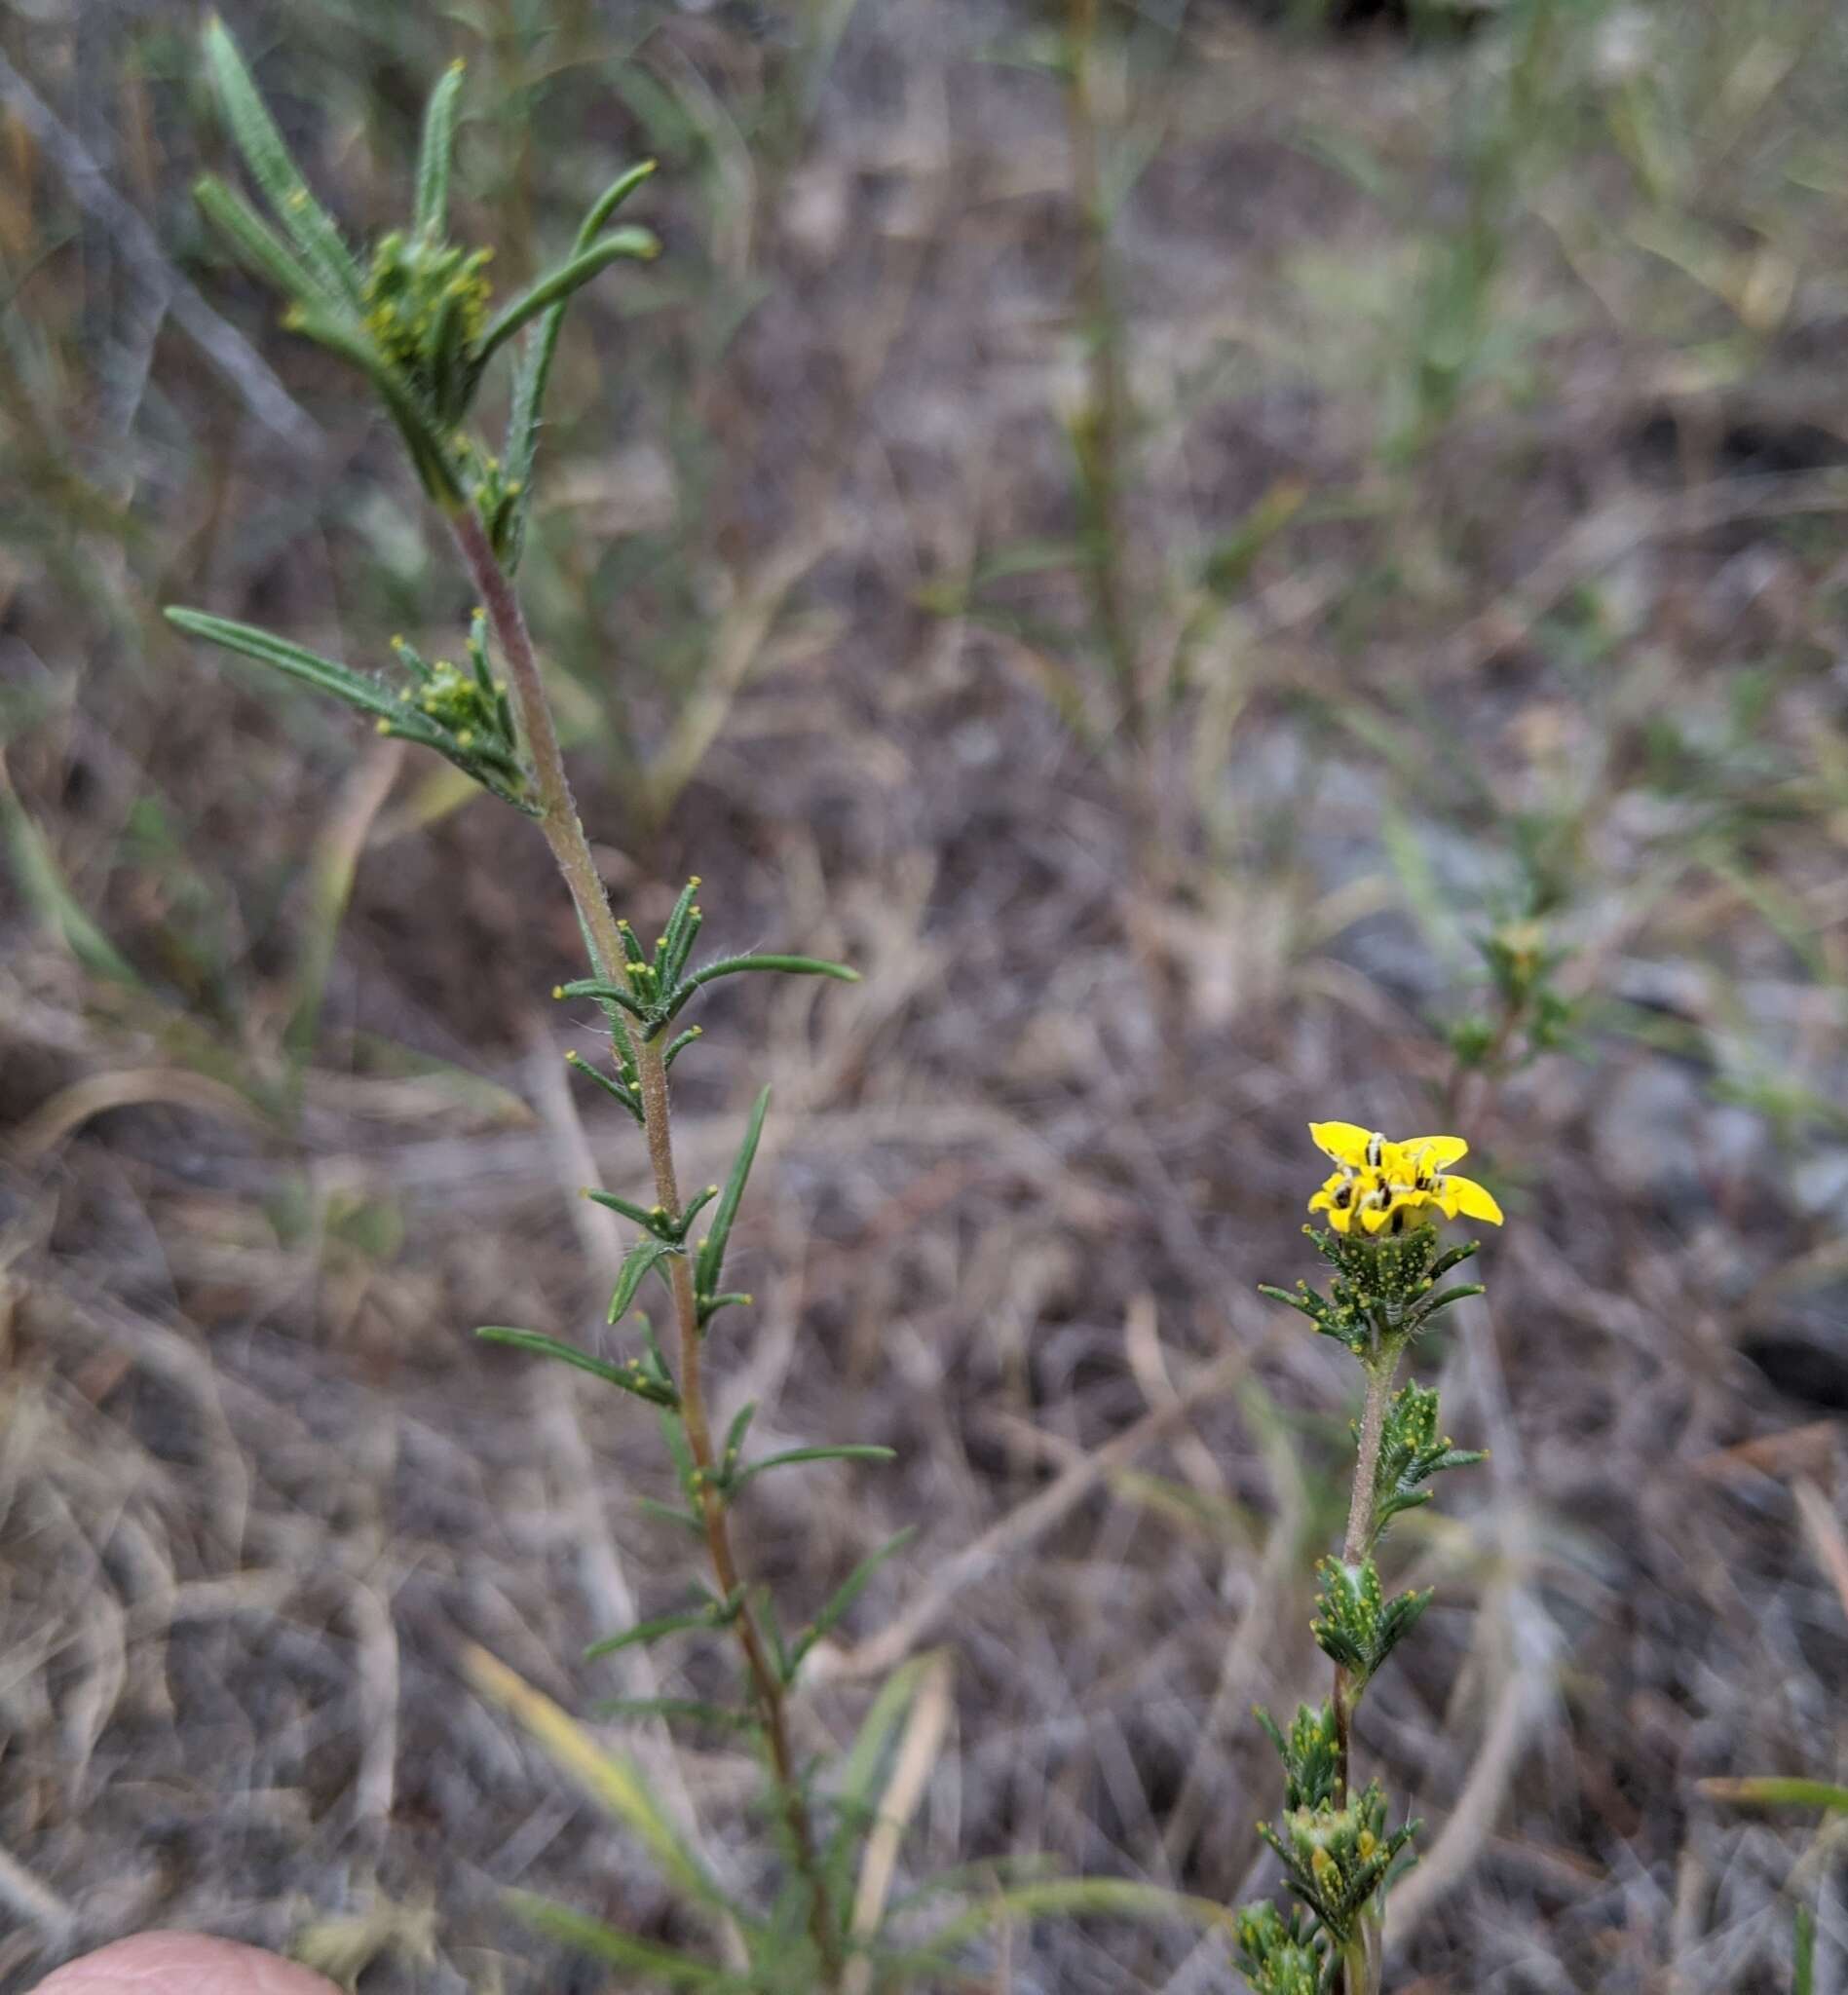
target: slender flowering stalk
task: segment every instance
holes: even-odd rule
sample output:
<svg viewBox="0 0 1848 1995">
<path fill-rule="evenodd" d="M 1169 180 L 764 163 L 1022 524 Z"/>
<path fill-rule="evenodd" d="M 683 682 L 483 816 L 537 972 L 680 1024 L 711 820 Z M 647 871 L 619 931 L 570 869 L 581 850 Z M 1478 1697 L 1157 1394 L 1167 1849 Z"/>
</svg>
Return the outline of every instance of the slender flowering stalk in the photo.
<svg viewBox="0 0 1848 1995">
<path fill-rule="evenodd" d="M 865 1821 L 844 1818 L 824 1848 L 789 1729 L 788 1695 L 807 1657 L 907 1532 L 867 1560 L 793 1641 L 785 1638 L 768 1595 L 740 1570 L 729 1512 L 747 1485 L 766 1471 L 815 1461 L 890 1459 L 890 1449 L 862 1446 L 802 1448 L 745 1462 L 748 1407 L 717 1444 L 707 1410 L 703 1340 L 716 1314 L 750 1298 L 722 1287 L 727 1247 L 760 1138 L 769 1090 L 759 1096 L 728 1183 L 683 1200 L 673 1144 L 669 1069 L 699 1034 L 685 1012 L 714 981 L 757 971 L 856 980 L 848 967 L 801 956 L 738 955 L 692 963 L 702 916 L 690 883 L 651 953 L 614 913 L 577 809 L 516 583 L 545 390 L 565 303 L 585 281 L 621 257 L 654 253 L 647 231 L 608 227 L 613 210 L 647 177 L 646 166 L 623 174 L 591 206 L 571 257 L 493 316 L 485 252 L 448 243 L 446 187 L 462 72 L 452 68 L 429 101 L 413 226 L 382 238 L 363 266 L 304 184 L 227 31 L 212 20 L 205 50 L 225 117 L 277 227 L 218 180 L 201 183 L 200 204 L 256 269 L 289 296 L 286 322 L 348 359 L 366 377 L 398 430 L 425 489 L 448 524 L 480 602 L 467 640 L 466 669 L 394 640 L 396 684 L 353 669 L 269 632 L 185 609 L 168 612 L 177 626 L 266 663 L 360 710 L 379 728 L 440 752 L 497 798 L 537 821 L 575 906 L 592 974 L 555 993 L 597 1002 L 608 1034 L 610 1073 L 570 1055 L 643 1129 L 656 1200 L 645 1208 L 605 1192 L 590 1193 L 640 1226 L 610 1300 L 609 1324 L 626 1321 L 652 1276 L 664 1291 L 674 1323 L 670 1357 L 642 1319 L 643 1355 L 619 1363 L 538 1331 L 487 1325 L 478 1335 L 583 1370 L 660 1410 L 688 1508 L 677 1517 L 701 1543 L 711 1581 L 695 1605 L 593 1643 L 591 1656 L 696 1631 L 730 1631 L 744 1671 L 744 1709 L 698 1708 L 701 1715 L 743 1726 L 761 1741 L 800 1915 L 754 1919 L 705 1877 L 644 1797 L 635 1809 L 677 1880 L 706 1904 L 721 1904 L 749 1956 L 753 1989 L 841 1988 L 850 1935 L 842 1886 Z M 577 1942 L 658 1977 L 704 1986 L 718 1971 L 552 1907 L 534 1914 Z M 496 457 L 463 428 L 487 360 L 520 334 L 508 442 Z M 489 641 L 508 676 L 494 677 Z"/>
<path fill-rule="evenodd" d="M 1436 1225 L 1458 1215 L 1499 1224 L 1503 1214 L 1489 1190 L 1451 1168 L 1468 1151 L 1461 1137 L 1437 1135 L 1391 1141 L 1381 1133 L 1344 1122 L 1319 1122 L 1309 1132 L 1335 1168 L 1308 1203 L 1311 1212 L 1328 1214 L 1331 1230 L 1304 1229 L 1334 1273 L 1328 1291 L 1263 1289 L 1297 1309 L 1357 1358 L 1366 1377 L 1346 1531 L 1339 1559 L 1323 1560 L 1312 1632 L 1334 1668 L 1329 1701 L 1300 1708 L 1288 1731 L 1260 1714 L 1285 1767 L 1284 1814 L 1260 1831 L 1279 1858 L 1296 1906 L 1286 1914 L 1266 1901 L 1238 1914 L 1238 1962 L 1257 1995 L 1377 1995 L 1383 1981 L 1383 1895 L 1420 1825 L 1389 1826 L 1387 1799 L 1377 1779 L 1358 1788 L 1352 1775 L 1354 1714 L 1372 1678 L 1430 1602 L 1429 1591 L 1387 1597 L 1375 1557 L 1393 1518 L 1431 1500 L 1430 1478 L 1484 1458 L 1438 1435 L 1438 1393 L 1412 1382 L 1394 1390 L 1400 1369 L 1416 1338 L 1441 1312 L 1483 1291 L 1476 1283 L 1439 1284 L 1477 1250 L 1475 1242 L 1442 1249 Z"/>
<path fill-rule="evenodd" d="M 810 1886 L 810 1931 L 829 1988 L 838 1986 L 843 1964 L 838 1927 L 790 1744 L 784 1684 L 769 1659 L 731 1542 L 722 1479 L 705 1409 L 701 1360 L 702 1332 L 691 1264 L 684 1252 L 668 1260 L 668 1283 L 677 1334 L 675 1364 L 679 1415 L 697 1487 L 698 1511 L 719 1600 L 741 1602 L 731 1618 L 763 1728 L 790 1848 Z M 516 590 L 500 564 L 481 521 L 472 510 L 453 513 L 451 524 L 507 660 L 541 808 L 540 824 L 574 901 L 598 977 L 611 978 L 627 960 L 622 931 L 613 913 L 572 796 L 554 723 Z M 656 1193 L 656 1209 L 670 1232 L 685 1225 L 674 1151 L 663 1027 L 630 1035 L 635 1082 Z"/>
</svg>

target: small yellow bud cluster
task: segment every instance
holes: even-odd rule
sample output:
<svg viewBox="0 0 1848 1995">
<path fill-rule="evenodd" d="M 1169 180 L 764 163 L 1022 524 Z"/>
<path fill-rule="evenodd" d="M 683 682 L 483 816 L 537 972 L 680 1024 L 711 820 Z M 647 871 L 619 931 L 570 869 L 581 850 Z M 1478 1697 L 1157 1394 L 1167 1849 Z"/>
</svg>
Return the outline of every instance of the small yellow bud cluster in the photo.
<svg viewBox="0 0 1848 1995">
<path fill-rule="evenodd" d="M 396 230 L 378 241 L 363 287 L 366 328 L 383 356 L 416 379 L 423 380 L 439 319 L 452 310 L 459 315 L 461 341 L 465 351 L 474 348 L 484 328 L 491 286 L 486 271 L 492 250 L 469 250 L 422 236 L 408 237 Z"/>
</svg>

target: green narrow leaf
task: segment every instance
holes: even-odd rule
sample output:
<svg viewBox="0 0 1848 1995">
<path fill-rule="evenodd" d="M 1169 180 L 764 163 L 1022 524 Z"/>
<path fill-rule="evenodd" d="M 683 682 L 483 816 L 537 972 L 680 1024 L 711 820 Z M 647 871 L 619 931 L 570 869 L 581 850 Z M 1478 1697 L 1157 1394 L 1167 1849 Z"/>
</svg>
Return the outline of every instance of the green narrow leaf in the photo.
<svg viewBox="0 0 1848 1995">
<path fill-rule="evenodd" d="M 572 1050 L 565 1055 L 567 1063 L 575 1071 L 585 1074 L 615 1099 L 634 1117 L 638 1124 L 643 1124 L 645 1119 L 641 1104 L 633 1092 Z"/>
<path fill-rule="evenodd" d="M 204 35 L 207 63 L 232 134 L 251 173 L 328 301 L 359 310 L 363 287 L 358 269 L 330 216 L 320 207 L 304 181 L 251 78 L 232 36 L 215 15 L 208 21 Z"/>
<path fill-rule="evenodd" d="M 661 1408 L 677 1407 L 678 1398 L 670 1383 L 650 1375 L 636 1360 L 617 1366 L 546 1334 L 506 1326 L 480 1326 L 473 1334 L 482 1340 L 520 1348 L 578 1369 Z"/>
<path fill-rule="evenodd" d="M 638 1020 L 643 1020 L 645 1015 L 642 1007 L 630 993 L 622 987 L 594 979 L 582 979 L 554 987 L 553 996 L 559 999 L 586 997 L 608 1005 L 614 1004 Z"/>
<path fill-rule="evenodd" d="M 787 1683 L 793 1680 L 796 1666 L 791 1658 L 773 1594 L 767 1586 L 759 1589 L 755 1619 L 768 1637 L 780 1681 Z"/>
<path fill-rule="evenodd" d="M 681 1052 L 703 1035 L 701 1028 L 696 1025 L 679 1034 L 666 1047 L 663 1054 L 663 1071 L 670 1071 Z"/>
<path fill-rule="evenodd" d="M 625 169 L 598 198 L 587 212 L 579 232 L 575 247 L 581 250 L 589 246 L 600 234 L 616 209 L 656 172 L 658 163 L 651 158 Z"/>
<path fill-rule="evenodd" d="M 792 1664 L 797 1669 L 812 1649 L 850 1609 L 880 1568 L 917 1535 L 918 1525 L 907 1525 L 859 1564 L 792 1646 Z"/>
<path fill-rule="evenodd" d="M 596 1660 L 637 1644 L 646 1644 L 673 1634 L 715 1627 L 714 1603 L 708 1602 L 698 1608 L 656 1617 L 616 1636 L 604 1638 L 587 1646 L 584 1652 L 584 1661 Z"/>
<path fill-rule="evenodd" d="M 754 1714 L 698 1700 L 663 1698 L 605 1700 L 594 1707 L 597 1716 L 607 1719 L 660 1719 L 702 1724 L 721 1729 L 755 1730 L 761 1722 Z"/>
<path fill-rule="evenodd" d="M 411 708 L 363 675 L 263 629 L 185 608 L 170 606 L 163 611 L 167 621 L 181 630 L 272 666 L 364 712 L 414 730 L 421 720 Z"/>
<path fill-rule="evenodd" d="M 612 1325 L 626 1313 L 633 1301 L 642 1282 L 651 1269 L 681 1251 L 676 1244 L 651 1233 L 635 1244 L 625 1256 L 609 1306 L 608 1320 Z"/>
<path fill-rule="evenodd" d="M 670 981 L 677 969 L 674 959 L 684 934 L 700 884 L 699 876 L 693 876 L 681 891 L 662 930 L 656 953 L 656 968 Z"/>
<path fill-rule="evenodd" d="M 701 1519 L 692 1512 L 643 1496 L 636 1499 L 637 1507 L 645 1514 L 659 1521 L 676 1525 L 697 1539 L 703 1541 L 706 1528 Z"/>
<path fill-rule="evenodd" d="M 1419 1322 L 1428 1321 L 1444 1310 L 1463 1300 L 1485 1294 L 1486 1290 L 1482 1284 L 1458 1284 L 1434 1297 L 1418 1310 Z"/>
<path fill-rule="evenodd" d="M 320 282 L 236 191 L 216 176 L 205 175 L 194 183 L 194 199 L 204 214 L 223 234 L 246 263 L 294 302 L 321 296 Z"/>
<path fill-rule="evenodd" d="M 772 1092 L 767 1085 L 759 1094 L 747 1119 L 746 1130 L 714 1214 L 712 1223 L 698 1250 L 697 1264 L 697 1287 L 701 1295 L 710 1296 L 721 1276 L 730 1235 L 756 1153 Z"/>
<path fill-rule="evenodd" d="M 756 1401 L 747 1401 L 734 1417 L 728 1430 L 721 1459 L 725 1463 L 735 1462 L 740 1450 L 758 1408 Z"/>
<path fill-rule="evenodd" d="M 482 362 L 532 320 L 568 297 L 618 259 L 649 260 L 659 253 L 660 243 L 651 231 L 634 226 L 620 228 L 573 255 L 502 310 L 483 331 L 476 351 Z"/>
<path fill-rule="evenodd" d="M 531 503 L 534 471 L 546 395 L 566 308 L 561 301 L 547 309 L 522 346 L 515 372 L 503 457 L 509 502 L 500 524 L 495 546 L 510 572 L 518 567 Z M 575 244 L 578 250 L 587 248 L 617 207 L 656 169 L 650 160 L 621 175 L 591 208 Z"/>
<path fill-rule="evenodd" d="M 714 1184 L 703 1188 L 683 1204 L 681 1215 L 676 1226 L 676 1235 L 683 1240 L 692 1223 L 709 1202 L 718 1196 L 720 1187 Z"/>
<path fill-rule="evenodd" d="M 621 1196 L 596 1188 L 587 1188 L 583 1195 L 589 1201 L 614 1211 L 653 1234 L 663 1219 L 658 1208 L 645 1208 Z"/>
<path fill-rule="evenodd" d="M 859 972 L 845 964 L 800 956 L 769 954 L 752 954 L 718 960 L 694 972 L 677 994 L 673 1008 L 676 1013 L 697 989 L 724 977 L 746 972 L 769 972 L 803 975 L 817 975 L 851 983 L 862 981 Z"/>
<path fill-rule="evenodd" d="M 637 1939 L 588 1916 L 527 1893 L 516 1891 L 509 1894 L 509 1901 L 519 1917 L 547 1936 L 610 1964 L 673 1988 L 708 1991 L 708 1995 L 753 1995 L 758 1984 L 674 1949 Z"/>
<path fill-rule="evenodd" d="M 883 1445 L 846 1445 L 810 1447 L 783 1451 L 754 1462 L 740 1471 L 734 1479 L 734 1487 L 740 1487 L 755 1477 L 779 1467 L 801 1463 L 831 1460 L 842 1460 L 888 1462 L 896 1458 L 895 1450 Z"/>
<path fill-rule="evenodd" d="M 416 174 L 416 225 L 419 231 L 439 240 L 445 232 L 457 108 L 466 66 L 459 58 L 452 62 L 432 92 L 426 109 Z"/>
</svg>

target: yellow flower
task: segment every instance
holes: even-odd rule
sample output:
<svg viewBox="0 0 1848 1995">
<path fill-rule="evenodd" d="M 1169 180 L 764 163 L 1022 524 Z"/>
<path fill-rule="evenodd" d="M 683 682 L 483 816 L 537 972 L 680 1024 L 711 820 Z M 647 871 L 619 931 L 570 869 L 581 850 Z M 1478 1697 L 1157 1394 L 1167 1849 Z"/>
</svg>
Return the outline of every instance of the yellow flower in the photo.
<svg viewBox="0 0 1848 1995">
<path fill-rule="evenodd" d="M 1454 1136 L 1429 1134 L 1392 1142 L 1379 1133 L 1344 1121 L 1311 1122 L 1311 1139 L 1338 1167 L 1308 1203 L 1310 1212 L 1326 1212 L 1336 1232 L 1346 1235 L 1357 1217 L 1365 1233 L 1402 1232 L 1409 1219 L 1421 1223 L 1436 1213 L 1449 1220 L 1460 1216 L 1495 1224 L 1503 1223 L 1501 1208 L 1483 1186 L 1449 1169 L 1467 1152 L 1467 1141 Z"/>
</svg>

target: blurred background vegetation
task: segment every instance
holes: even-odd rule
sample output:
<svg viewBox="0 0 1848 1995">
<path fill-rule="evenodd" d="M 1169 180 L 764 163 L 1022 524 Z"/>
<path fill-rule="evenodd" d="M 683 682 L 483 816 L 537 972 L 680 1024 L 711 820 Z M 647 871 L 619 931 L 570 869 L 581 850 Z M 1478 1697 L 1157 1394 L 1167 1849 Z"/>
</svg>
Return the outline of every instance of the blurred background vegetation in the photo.
<svg viewBox="0 0 1848 1995">
<path fill-rule="evenodd" d="M 394 219 L 433 78 L 468 59 L 457 207 L 506 293 L 570 240 L 588 196 L 644 153 L 662 169 L 636 207 L 666 253 L 589 291 L 564 335 L 524 580 L 594 837 L 637 925 L 695 869 L 719 934 L 851 957 L 861 993 L 738 991 L 688 1100 L 689 1169 L 710 1177 L 740 1126 L 746 1040 L 768 1035 L 781 1110 L 748 1242 L 760 1310 L 715 1334 L 763 1431 L 889 1442 L 903 1462 L 767 1498 L 751 1558 L 820 1599 L 897 1524 L 929 1525 L 866 1597 L 801 1713 L 814 1742 L 849 1731 L 879 1659 L 939 1641 L 955 1654 L 953 1721 L 914 1826 L 929 1863 L 1035 1857 L 1230 1899 L 1251 1882 L 1276 1775 L 1246 1715 L 1321 1678 L 1305 1617 L 1346 1380 L 1252 1294 L 1302 1270 L 1308 1116 L 1462 1129 L 1510 1212 L 1472 1322 L 1441 1353 L 1452 1426 L 1494 1462 L 1400 1554 L 1441 1597 L 1360 1737 L 1432 1827 L 1398 1907 L 1396 1984 L 1408 1990 L 1778 1991 L 1848 1985 L 1839 1817 L 1737 1806 L 1703 1779 L 1844 1774 L 1848 1562 L 1840 1523 L 1848 1364 L 1847 669 L 1848 17 L 1830 0 L 1509 0 L 1479 6 L 1196 0 L 496 0 L 283 8 L 224 9 L 312 179 L 360 235 Z M 658 1600 L 671 1558 L 641 1512 L 636 1419 L 468 1340 L 475 1321 L 589 1323 L 611 1245 L 568 1193 L 640 1176 L 631 1131 L 573 1115 L 547 993 L 578 947 L 544 853 L 451 772 L 166 631 L 158 606 L 187 600 L 376 667 L 394 631 L 451 655 L 469 601 L 386 433 L 207 233 L 187 188 L 228 158 L 199 68 L 196 11 L 167 0 L 24 0 L 0 25 L 0 1983 L 142 1923 L 192 1924 L 304 1949 L 371 1989 L 602 1985 L 503 1911 L 509 1883 L 669 1934 L 673 1908 L 631 1846 L 457 1682 L 470 1637 L 578 1712 L 638 1680 L 571 1658 Z M 1234 1987 L 1217 1941 L 1090 1923 L 1003 1937 L 970 1987 L 1062 1991 Z M 659 1778 L 744 1863 L 738 1752 L 641 1738 Z M 1179 1396 L 1229 1348 L 1252 1356 L 1235 1391 Z M 1134 1454 L 1096 1450 L 1163 1408 L 1165 1431 Z"/>
</svg>

